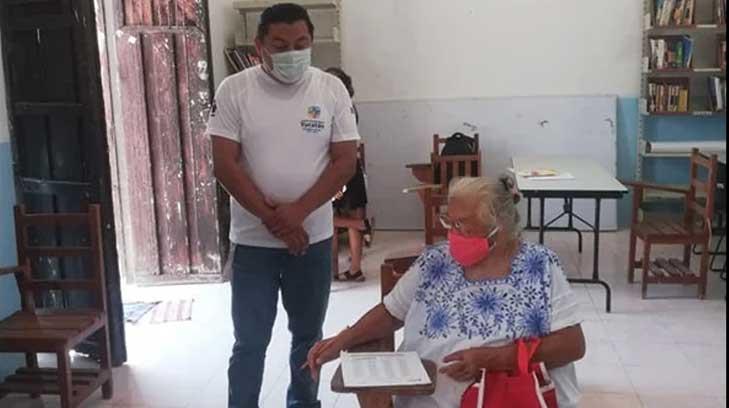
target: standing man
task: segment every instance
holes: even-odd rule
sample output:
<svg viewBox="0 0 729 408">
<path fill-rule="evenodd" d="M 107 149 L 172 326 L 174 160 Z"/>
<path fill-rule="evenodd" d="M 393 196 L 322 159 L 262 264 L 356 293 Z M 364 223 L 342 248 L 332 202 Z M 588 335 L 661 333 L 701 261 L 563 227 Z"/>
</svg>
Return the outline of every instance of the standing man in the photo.
<svg viewBox="0 0 729 408">
<path fill-rule="evenodd" d="M 356 147 L 359 138 L 351 99 L 343 84 L 335 77 L 310 66 L 314 28 L 306 9 L 294 4 L 279 4 L 266 9 L 261 16 L 255 47 L 264 64 L 227 78 L 219 87 L 206 132 L 212 137 L 215 173 L 217 178 L 231 194 L 231 240 L 235 245 L 232 282 L 232 311 L 235 333 L 235 342 L 229 368 L 229 408 L 258 408 L 266 354 L 276 316 L 279 292 L 288 315 L 292 341 L 290 359 L 291 381 L 287 396 L 287 408 L 319 408 L 318 385 L 302 367 L 312 346 L 320 339 L 330 292 L 333 219 L 331 199 L 355 173 Z"/>
</svg>

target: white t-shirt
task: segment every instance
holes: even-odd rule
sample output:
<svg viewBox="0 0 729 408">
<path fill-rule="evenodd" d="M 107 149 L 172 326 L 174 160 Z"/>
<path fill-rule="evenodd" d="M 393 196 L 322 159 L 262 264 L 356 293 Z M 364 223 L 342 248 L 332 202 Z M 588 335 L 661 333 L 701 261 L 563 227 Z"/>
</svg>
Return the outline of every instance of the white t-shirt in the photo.
<svg viewBox="0 0 729 408">
<path fill-rule="evenodd" d="M 318 180 L 330 162 L 330 145 L 334 143 L 359 140 L 352 101 L 345 87 L 337 77 L 311 67 L 300 82 L 289 86 L 277 82 L 259 67 L 249 69 L 225 79 L 218 89 L 208 124 L 207 134 L 226 138 L 240 143 L 243 160 L 243 169 L 262 193 L 269 199 L 277 203 L 291 203 L 303 196 Z M 234 244 L 271 248 L 286 248 L 285 243 L 271 235 L 260 219 L 243 208 L 235 199 L 231 199 L 231 226 L 230 239 Z M 333 235 L 333 212 L 331 203 L 327 201 L 324 205 L 310 214 L 303 224 L 312 244 L 328 239 Z"/>
<path fill-rule="evenodd" d="M 442 366 L 444 357 L 455 352 L 477 347 L 497 347 L 510 344 L 519 339 L 540 337 L 580 323 L 577 300 L 569 285 L 556 255 L 541 245 L 523 242 L 512 263 L 510 275 L 502 279 L 470 281 L 465 278 L 463 270 L 450 255 L 448 244 L 443 243 L 427 249 L 384 300 L 385 307 L 394 317 L 405 323 L 402 351 L 416 351 L 423 358 Z M 396 408 L 457 408 L 463 394 L 470 384 L 457 382 L 449 377 L 439 374 L 435 393 L 431 396 L 396 398 Z M 560 408 L 577 408 L 580 396 L 574 364 L 549 371 L 555 384 Z"/>
</svg>

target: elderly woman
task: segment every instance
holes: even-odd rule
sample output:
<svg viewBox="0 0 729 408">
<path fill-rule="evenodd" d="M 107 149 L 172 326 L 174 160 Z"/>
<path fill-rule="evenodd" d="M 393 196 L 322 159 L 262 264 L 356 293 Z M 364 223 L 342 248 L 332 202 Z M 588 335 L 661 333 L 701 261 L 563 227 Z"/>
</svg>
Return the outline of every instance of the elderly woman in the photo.
<svg viewBox="0 0 729 408">
<path fill-rule="evenodd" d="M 321 365 L 337 358 L 341 351 L 388 336 L 404 327 L 403 351 L 413 351 L 439 365 L 439 375 L 436 392 L 433 396 L 400 398 L 395 401 L 396 408 L 458 408 L 463 393 L 479 375 L 481 369 L 493 371 L 512 371 L 516 364 L 515 340 L 541 338 L 534 362 L 546 363 L 556 386 L 560 408 L 576 408 L 579 397 L 574 362 L 584 357 L 585 344 L 578 314 L 578 303 L 569 286 L 557 256 L 545 247 L 524 241 L 521 237 L 516 204 L 519 196 L 510 177 L 504 177 L 494 184 L 483 178 L 467 178 L 458 180 L 450 187 L 448 215 L 441 220 L 449 231 L 448 242 L 428 248 L 382 303 L 371 310 L 354 325 L 334 337 L 318 343 L 310 352 L 308 362 L 312 375 L 317 378 Z"/>
</svg>

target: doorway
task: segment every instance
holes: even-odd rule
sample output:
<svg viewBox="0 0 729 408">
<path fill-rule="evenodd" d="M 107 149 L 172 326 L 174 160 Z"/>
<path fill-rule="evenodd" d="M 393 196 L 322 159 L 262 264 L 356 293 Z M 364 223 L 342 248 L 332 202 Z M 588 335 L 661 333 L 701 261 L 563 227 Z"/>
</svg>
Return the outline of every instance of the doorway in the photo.
<svg viewBox="0 0 729 408">
<path fill-rule="evenodd" d="M 111 171 L 108 160 L 108 123 L 104 111 L 105 101 L 102 83 L 102 72 L 97 33 L 100 28 L 93 2 L 76 0 L 44 0 L 30 1 L 8 0 L 0 3 L 3 54 L 16 188 L 16 201 L 32 212 L 79 212 L 89 203 L 101 203 L 109 320 L 113 363 L 116 367 L 126 361 L 126 352 L 116 240 L 115 211 L 112 200 Z M 44 279 L 74 279 L 78 260 L 49 259 L 34 266 L 35 275 Z M 30 239 L 34 245 L 82 244 L 87 237 L 77 231 L 59 228 L 54 230 L 33 231 Z M 37 301 L 46 307 L 83 306 L 86 300 L 82 295 L 51 291 Z M 94 355 L 98 347 L 92 342 L 82 346 L 81 351 Z"/>
<path fill-rule="evenodd" d="M 17 201 L 33 212 L 65 212 L 81 210 L 88 203 L 102 204 L 112 350 L 115 367 L 127 361 L 121 286 L 126 283 L 140 286 L 223 282 L 222 255 L 226 246 L 218 218 L 218 189 L 213 175 L 211 144 L 204 134 L 212 93 L 210 75 L 207 2 L 196 0 L 32 0 L 4 0 L 0 4 L 3 56 L 13 151 Z M 73 265 L 49 261 L 38 273 L 50 279 L 69 278 Z M 67 243 L 84 239 L 69 232 L 52 231 L 37 234 L 36 240 Z M 43 300 L 50 306 L 64 306 L 84 299 L 52 295 Z M 94 355 L 93 343 L 84 352 Z"/>
</svg>

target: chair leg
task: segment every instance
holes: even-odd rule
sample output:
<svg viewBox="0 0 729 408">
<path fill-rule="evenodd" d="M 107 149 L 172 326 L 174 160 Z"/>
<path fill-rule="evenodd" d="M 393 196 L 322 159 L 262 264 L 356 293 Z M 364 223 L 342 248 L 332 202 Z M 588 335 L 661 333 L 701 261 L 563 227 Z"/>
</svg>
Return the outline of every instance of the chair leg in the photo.
<svg viewBox="0 0 729 408">
<path fill-rule="evenodd" d="M 357 394 L 358 401 L 361 408 L 392 408 L 392 397 L 387 394 L 383 394 L 366 392 L 362 392 Z"/>
<path fill-rule="evenodd" d="M 339 275 L 339 247 L 338 230 L 335 226 L 334 232 L 334 236 L 332 242 L 332 275 L 333 279 L 337 279 Z"/>
<path fill-rule="evenodd" d="M 26 362 L 26 366 L 31 369 L 35 369 L 39 368 L 37 354 L 33 353 L 26 353 L 25 356 Z M 36 399 L 40 398 L 41 395 L 36 393 L 31 393 L 33 394 L 29 394 L 29 395 L 31 399 Z"/>
<path fill-rule="evenodd" d="M 635 283 L 635 267 L 637 247 L 637 238 L 635 234 L 631 230 L 630 241 L 629 254 L 628 277 L 628 282 L 631 284 Z"/>
<path fill-rule="evenodd" d="M 691 262 L 692 251 L 690 245 L 688 245 L 684 247 L 684 256 L 683 261 L 684 265 L 688 268 L 690 268 Z"/>
<path fill-rule="evenodd" d="M 426 234 L 425 238 L 426 242 L 426 245 L 433 245 L 435 241 L 435 233 L 434 228 L 435 218 L 434 211 L 430 206 L 428 209 L 428 215 L 429 215 L 426 219 Z"/>
<path fill-rule="evenodd" d="M 650 257 L 652 246 L 651 242 L 645 242 L 644 245 L 643 269 L 642 284 L 642 299 L 646 299 L 647 295 L 649 275 L 650 265 L 651 264 Z"/>
<path fill-rule="evenodd" d="M 73 408 L 73 393 L 71 371 L 70 358 L 68 349 L 57 353 L 58 379 L 61 403 L 61 408 Z"/>
<path fill-rule="evenodd" d="M 110 346 L 110 339 L 108 326 L 105 326 L 101 331 L 101 341 L 100 343 L 103 348 L 101 351 L 101 360 L 100 364 L 102 370 L 107 370 L 109 374 L 109 378 L 102 386 L 102 398 L 105 400 L 109 400 L 113 398 L 114 389 L 113 386 L 113 379 L 111 363 Z"/>
<path fill-rule="evenodd" d="M 704 250 L 701 259 L 699 281 L 699 286 L 698 293 L 699 299 L 703 300 L 706 298 L 707 292 L 708 276 L 710 257 L 710 243 L 707 241 L 705 245 L 703 246 Z"/>
</svg>

